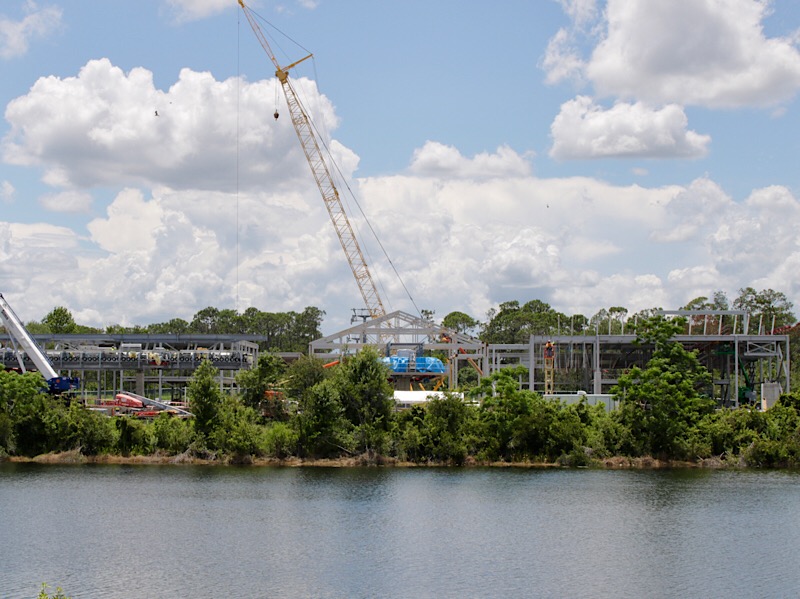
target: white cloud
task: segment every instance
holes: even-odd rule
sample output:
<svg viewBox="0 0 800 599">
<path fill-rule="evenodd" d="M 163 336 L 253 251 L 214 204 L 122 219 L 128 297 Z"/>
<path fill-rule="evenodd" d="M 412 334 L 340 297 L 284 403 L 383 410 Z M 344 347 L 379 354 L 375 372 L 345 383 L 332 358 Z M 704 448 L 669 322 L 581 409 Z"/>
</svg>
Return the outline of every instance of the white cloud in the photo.
<svg viewBox="0 0 800 599">
<path fill-rule="evenodd" d="M 0 58 L 9 59 L 27 54 L 31 40 L 35 38 L 46 38 L 61 26 L 62 10 L 56 6 L 49 6 L 41 9 L 31 0 L 27 0 L 24 4 L 27 15 L 20 21 L 13 21 L 0 14 Z"/>
<path fill-rule="evenodd" d="M 574 43 L 571 33 L 563 27 L 549 40 L 541 66 L 546 72 L 546 83 L 552 85 L 565 80 L 571 80 L 577 83 L 583 83 L 584 79 L 585 63 Z"/>
<path fill-rule="evenodd" d="M 217 81 L 209 74 L 182 69 L 177 82 L 166 92 L 154 88 L 152 72 L 138 67 L 126 74 L 107 59 L 89 61 L 75 78 L 40 77 L 27 94 L 10 102 L 5 113 L 11 128 L 3 140 L 3 159 L 12 164 L 43 167 L 45 182 L 56 187 L 80 188 L 99 185 L 166 186 L 176 189 L 234 190 L 237 185 L 246 189 L 262 186 L 265 178 L 279 176 L 283 185 L 294 186 L 297 178 L 307 179 L 307 171 L 301 160 L 302 154 L 289 119 L 271 119 L 276 81 Z M 314 83 L 302 78 L 293 82 L 299 95 L 311 97 L 319 129 L 331 131 L 338 125 L 330 101 L 317 94 Z M 341 161 L 353 164 L 353 159 Z"/>
<path fill-rule="evenodd" d="M 228 0 L 165 0 L 176 16 L 179 21 L 186 21 L 197 20 L 209 17 L 219 13 L 234 6 L 239 6 Z"/>
<path fill-rule="evenodd" d="M 412 162 L 410 166 L 410 173 L 421 176 L 443 176 L 461 178 L 476 178 L 509 177 L 525 175 L 530 173 L 530 163 L 506 146 L 501 146 L 494 154 L 482 153 L 469 159 L 460 154 L 456 148 L 436 142 L 428 141 L 422 148 L 415 150 Z"/>
<path fill-rule="evenodd" d="M 59 193 L 49 194 L 43 196 L 39 199 L 39 203 L 46 209 L 54 212 L 69 213 L 85 213 L 89 211 L 92 203 L 92 196 L 86 192 L 76 191 L 72 190 Z"/>
<path fill-rule="evenodd" d="M 717 267 L 723 274 L 743 280 L 756 280 L 762 278 L 773 278 L 771 273 L 780 272 L 787 261 L 795 262 L 800 252 L 800 244 L 794 224 L 800 217 L 800 203 L 786 187 L 772 186 L 754 191 L 745 202 L 735 204 L 732 209 L 726 212 L 726 219 L 715 222 L 709 229 L 708 243 Z M 800 291 L 800 285 L 794 276 L 788 276 L 776 287 L 781 290 L 789 289 L 793 292 Z"/>
<path fill-rule="evenodd" d="M 147 202 L 139 190 L 128 189 L 121 192 L 107 210 L 107 219 L 95 219 L 87 225 L 92 240 L 103 250 L 113 253 L 127 253 L 150 252 L 156 248 L 155 235 L 162 222 L 162 212 L 157 202 L 152 201 Z"/>
<path fill-rule="evenodd" d="M 557 0 L 564 11 L 570 18 L 576 28 L 581 29 L 592 23 L 597 18 L 598 14 L 597 0 Z"/>
<path fill-rule="evenodd" d="M 3 180 L 0 184 L 0 202 L 8 204 L 12 202 L 14 198 L 15 190 L 14 186 L 10 182 Z"/>
<path fill-rule="evenodd" d="M 586 96 L 580 96 L 563 104 L 551 127 L 553 141 L 550 156 L 557 159 L 569 159 L 639 157 L 645 158 L 694 157 L 705 156 L 711 137 L 687 130 L 687 119 L 682 107 L 672 104 L 656 110 L 641 103 L 618 103 L 606 111 Z"/>
<path fill-rule="evenodd" d="M 26 299 L 22 310 L 17 310 L 23 320 L 40 319 L 57 304 L 51 303 L 62 285 L 67 285 L 70 277 L 74 278 L 78 264 L 78 239 L 74 232 L 67 228 L 43 223 L 25 224 L 0 221 L 0 281 L 4 295 L 23 294 Z M 15 302 L 14 306 L 21 306 L 22 302 Z M 48 304 L 49 308 L 39 313 Z"/>
<path fill-rule="evenodd" d="M 736 206 L 732 199 L 714 182 L 707 178 L 701 178 L 692 182 L 689 187 L 675 195 L 666 206 L 663 220 L 651 235 L 652 239 L 658 242 L 686 242 L 692 240 L 696 240 L 706 234 L 709 226 L 717 224 L 735 210 Z"/>
<path fill-rule="evenodd" d="M 92 325 L 147 323 L 192 315 L 207 305 L 278 312 L 314 305 L 328 311 L 324 326 L 327 332 L 349 326 L 349 308 L 362 304 L 356 285 L 290 124 L 271 117 L 272 84 L 241 82 L 240 185 L 236 191 L 235 81 L 218 82 L 209 74 L 185 70 L 167 93 L 155 89 L 148 71 L 138 68 L 126 74 L 106 61 L 92 61 L 74 79 L 41 78 L 28 94 L 14 101 L 7 112 L 12 131 L 5 140 L 8 157 L 41 168 L 49 180 L 74 184 L 52 198 L 79 208 L 90 196 L 70 195 L 100 185 L 93 202 L 103 212 L 91 219 L 83 236 L 53 225 L 0 223 L 0 281 L 13 306 L 23 305 L 26 319 L 40 319 L 56 305 L 65 305 Z M 745 201 L 736 201 L 709 177 L 684 186 L 651 187 L 614 185 L 586 177 L 544 179 L 533 176 L 529 158 L 505 147 L 471 156 L 432 140 L 415 152 L 404 175 L 364 178 L 350 182 L 393 264 L 387 263 L 374 241 L 362 238 L 370 269 L 380 283 L 387 309 L 415 310 L 393 270 L 399 271 L 417 306 L 443 315 L 458 309 L 479 318 L 503 301 L 539 298 L 568 313 L 591 315 L 604 306 L 624 305 L 632 312 L 657 306 L 674 308 L 699 295 L 787 278 L 800 260 L 793 224 L 800 216 L 798 201 L 785 187 L 757 189 Z M 632 105 L 621 108 L 619 114 L 640 118 L 639 130 L 646 140 L 671 133 L 671 141 L 650 141 L 650 148 L 689 139 L 680 109 L 660 113 L 662 121 L 651 122 Z M 328 131 L 338 124 L 331 105 L 309 82 L 296 82 L 321 108 Z M 348 178 L 356 167 L 359 157 L 335 140 L 327 140 Z M 351 223 L 361 232 L 368 230 L 357 210 L 350 208 Z M 800 288 L 789 279 L 777 288 L 800 298 Z M 622 116 L 605 128 L 620 135 Z M 68 107 L 63 118 L 54 105 Z M 101 194 L 113 194 L 105 207 Z"/>
<path fill-rule="evenodd" d="M 642 100 L 654 104 L 673 103 L 714 107 L 770 106 L 784 102 L 795 96 L 800 85 L 800 53 L 791 39 L 764 37 L 762 22 L 769 10 L 769 3 L 760 0 L 687 0 L 650 1 L 609 0 L 606 7 L 607 31 L 605 38 L 595 49 L 586 65 L 586 74 L 599 95 Z"/>
</svg>

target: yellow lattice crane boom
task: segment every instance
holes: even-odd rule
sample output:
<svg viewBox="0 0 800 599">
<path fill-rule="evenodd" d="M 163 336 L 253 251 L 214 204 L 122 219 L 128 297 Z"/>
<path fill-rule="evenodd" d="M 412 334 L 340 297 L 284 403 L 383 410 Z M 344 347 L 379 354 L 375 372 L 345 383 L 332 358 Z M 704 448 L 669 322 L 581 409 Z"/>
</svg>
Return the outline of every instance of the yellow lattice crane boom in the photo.
<svg viewBox="0 0 800 599">
<path fill-rule="evenodd" d="M 263 48 L 276 68 L 275 72 L 285 95 L 291 120 L 340 242 L 371 317 L 376 318 L 386 314 L 383 304 L 336 187 L 313 129 L 309 116 L 299 100 L 288 76 L 289 70 L 313 55 L 309 55 L 285 67 L 281 67 L 255 17 L 243 0 L 238 1 L 250 25 Z"/>
</svg>

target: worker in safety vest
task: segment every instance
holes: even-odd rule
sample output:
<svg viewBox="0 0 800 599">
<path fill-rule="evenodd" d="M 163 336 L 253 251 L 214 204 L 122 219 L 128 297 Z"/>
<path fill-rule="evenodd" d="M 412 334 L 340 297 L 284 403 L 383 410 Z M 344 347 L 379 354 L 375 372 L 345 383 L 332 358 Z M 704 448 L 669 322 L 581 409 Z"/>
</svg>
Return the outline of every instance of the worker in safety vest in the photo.
<svg viewBox="0 0 800 599">
<path fill-rule="evenodd" d="M 548 340 L 544 348 L 544 356 L 546 360 L 554 360 L 554 346 L 552 342 Z"/>
</svg>

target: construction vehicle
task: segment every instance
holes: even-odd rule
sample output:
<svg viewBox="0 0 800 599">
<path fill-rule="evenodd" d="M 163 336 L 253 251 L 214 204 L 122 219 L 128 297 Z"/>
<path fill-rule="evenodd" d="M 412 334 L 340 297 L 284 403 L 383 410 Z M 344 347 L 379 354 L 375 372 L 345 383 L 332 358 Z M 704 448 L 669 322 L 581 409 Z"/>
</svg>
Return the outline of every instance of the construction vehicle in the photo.
<svg viewBox="0 0 800 599">
<path fill-rule="evenodd" d="M 60 394 L 70 392 L 79 388 L 80 382 L 77 377 L 63 377 L 58 374 L 46 354 L 26 329 L 11 307 L 0 292 L 0 322 L 9 334 L 15 351 L 21 372 L 26 372 L 22 350 L 46 380 L 49 392 L 53 394 Z"/>
<path fill-rule="evenodd" d="M 255 15 L 243 0 L 238 1 L 254 33 L 276 69 L 275 73 L 282 87 L 287 103 L 291 120 L 340 242 L 371 318 L 375 319 L 386 315 L 386 311 L 353 230 L 317 138 L 308 112 L 303 106 L 289 78 L 289 70 L 313 56 L 311 54 L 284 67 L 279 64 Z M 276 108 L 275 119 L 279 116 Z"/>
</svg>

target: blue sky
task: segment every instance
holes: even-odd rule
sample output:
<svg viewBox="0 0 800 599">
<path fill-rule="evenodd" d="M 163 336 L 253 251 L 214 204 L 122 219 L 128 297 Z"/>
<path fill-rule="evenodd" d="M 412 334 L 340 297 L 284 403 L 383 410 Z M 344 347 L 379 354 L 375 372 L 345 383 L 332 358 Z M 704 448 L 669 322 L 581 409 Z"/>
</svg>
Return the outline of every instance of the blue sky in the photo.
<svg viewBox="0 0 800 599">
<path fill-rule="evenodd" d="M 480 319 L 503 301 L 542 299 L 561 311 L 590 315 L 609 306 L 677 308 L 698 296 L 724 290 L 732 300 L 741 287 L 774 288 L 800 306 L 799 251 L 793 224 L 800 213 L 798 110 L 800 5 L 789 0 L 511 0 L 490 4 L 475 1 L 259 0 L 248 5 L 302 47 L 276 36 L 278 58 L 289 63 L 312 51 L 316 57 L 292 72 L 344 176 L 339 188 L 351 190 L 413 298 L 413 304 L 373 238 L 361 239 L 388 309 L 433 309 L 439 318 L 457 309 Z M 288 120 L 273 121 L 276 93 L 273 71 L 235 0 L 7 0 L 0 8 L 0 105 L 0 290 L 25 320 L 39 320 L 56 305 L 65 305 L 85 325 L 143 324 L 192 315 L 206 306 L 283 312 L 313 305 L 326 311 L 325 332 L 344 328 L 360 297 Z M 358 231 L 369 230 L 353 200 L 346 198 Z"/>
</svg>

